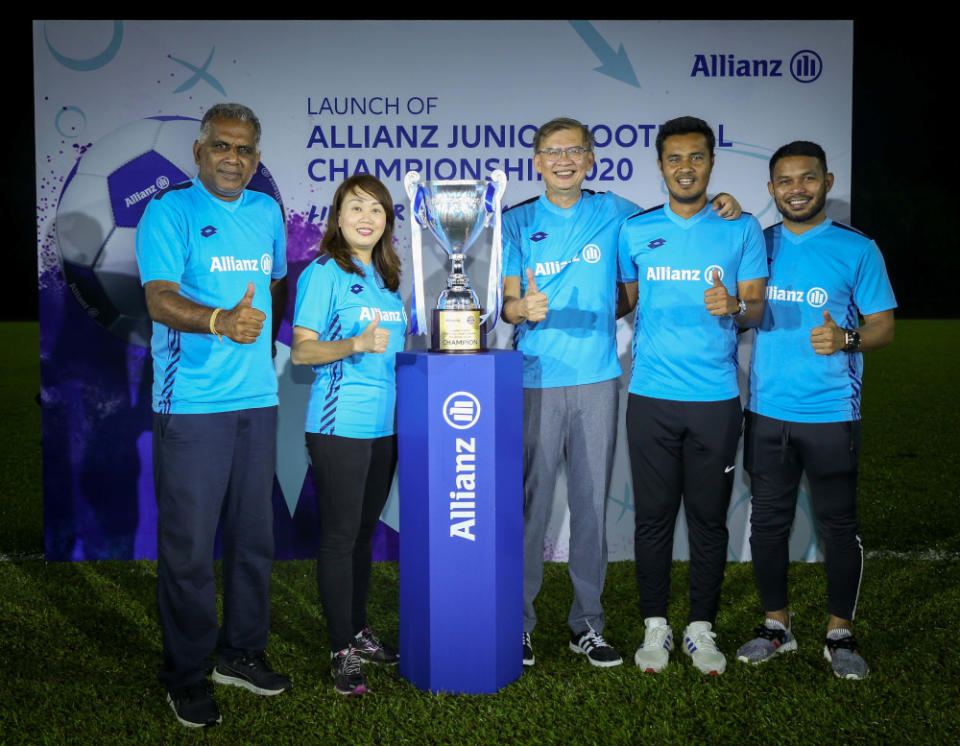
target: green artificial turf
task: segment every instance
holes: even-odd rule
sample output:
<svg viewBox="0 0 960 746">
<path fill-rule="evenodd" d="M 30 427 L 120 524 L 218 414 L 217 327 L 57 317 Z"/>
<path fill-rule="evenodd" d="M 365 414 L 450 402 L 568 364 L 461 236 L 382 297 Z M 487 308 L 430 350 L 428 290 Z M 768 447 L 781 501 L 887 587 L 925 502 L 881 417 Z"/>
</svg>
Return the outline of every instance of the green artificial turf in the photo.
<svg viewBox="0 0 960 746">
<path fill-rule="evenodd" d="M 547 562 L 533 641 L 538 664 L 496 695 L 436 695 L 418 691 L 390 668 L 369 671 L 370 696 L 346 699 L 332 692 L 322 616 L 318 609 L 313 562 L 281 561 L 274 565 L 269 656 L 276 668 L 292 676 L 296 689 L 277 698 L 260 698 L 240 689 L 216 688 L 225 721 L 220 727 L 198 733 L 176 724 L 156 679 L 161 650 L 154 592 L 156 565 L 150 562 L 47 563 L 35 558 L 42 550 L 37 324 L 0 324 L 0 341 L 7 353 L 0 398 L 0 546 L 0 744 L 69 743 L 517 743 L 526 744 L 677 743 L 795 744 L 858 743 L 954 744 L 960 731 L 960 662 L 955 641 L 960 608 L 960 494 L 956 382 L 960 377 L 960 321 L 899 321 L 893 346 L 866 356 L 860 498 L 864 543 L 869 552 L 855 629 L 872 673 L 864 682 L 836 681 L 822 657 L 825 584 L 822 565 L 791 565 L 791 604 L 800 650 L 756 668 L 733 661 L 733 653 L 761 618 L 750 565 L 729 564 L 717 626 L 718 640 L 730 663 L 721 677 L 702 677 L 679 652 L 661 676 L 642 674 L 631 662 L 642 635 L 631 562 L 610 563 L 605 594 L 606 636 L 626 658 L 623 667 L 595 670 L 567 649 L 566 613 L 572 596 L 565 565 Z M 397 564 L 376 563 L 369 607 L 371 623 L 386 640 L 398 640 Z M 674 563 L 670 616 L 678 633 L 686 617 L 687 563 Z"/>
</svg>

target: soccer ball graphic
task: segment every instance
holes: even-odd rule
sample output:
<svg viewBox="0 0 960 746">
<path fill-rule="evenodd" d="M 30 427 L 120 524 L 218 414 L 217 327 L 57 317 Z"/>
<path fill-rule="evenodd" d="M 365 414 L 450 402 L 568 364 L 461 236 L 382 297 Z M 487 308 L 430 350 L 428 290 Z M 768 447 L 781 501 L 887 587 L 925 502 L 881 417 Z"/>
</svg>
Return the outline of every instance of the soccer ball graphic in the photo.
<svg viewBox="0 0 960 746">
<path fill-rule="evenodd" d="M 142 346 L 149 346 L 152 327 L 147 311 L 135 254 L 136 227 L 150 199 L 163 189 L 191 178 L 197 173 L 192 148 L 199 131 L 199 120 L 175 116 L 158 116 L 131 122 L 108 134 L 89 148 L 78 161 L 64 183 L 56 213 L 56 239 L 62 271 L 70 292 L 93 320 L 125 341 Z M 275 182 L 267 169 L 261 164 L 248 187 L 269 194 L 283 207 Z"/>
</svg>

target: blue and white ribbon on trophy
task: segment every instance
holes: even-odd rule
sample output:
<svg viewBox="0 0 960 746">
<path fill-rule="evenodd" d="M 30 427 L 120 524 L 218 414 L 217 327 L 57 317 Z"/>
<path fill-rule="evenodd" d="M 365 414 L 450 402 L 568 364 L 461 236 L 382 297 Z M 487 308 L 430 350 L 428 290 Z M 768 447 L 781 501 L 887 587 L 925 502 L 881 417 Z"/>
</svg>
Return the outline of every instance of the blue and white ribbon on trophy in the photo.
<svg viewBox="0 0 960 746">
<path fill-rule="evenodd" d="M 429 217 L 425 196 L 422 188 L 419 184 L 420 173 L 411 171 L 406 174 L 404 181 L 404 187 L 410 201 L 412 218 L 411 225 L 411 256 L 413 269 L 411 322 L 409 334 L 414 335 L 427 334 L 427 329 L 424 316 L 425 311 L 423 283 L 422 252 L 422 228 L 429 228 Z"/>
<path fill-rule="evenodd" d="M 487 324 L 487 334 L 492 333 L 500 316 L 502 305 L 502 197 L 506 187 L 507 180 L 504 171 L 498 169 L 492 172 L 485 198 L 485 205 L 488 212 L 488 216 L 492 214 L 494 220 L 488 280 L 488 287 L 486 308 L 488 313 L 480 321 Z"/>
</svg>

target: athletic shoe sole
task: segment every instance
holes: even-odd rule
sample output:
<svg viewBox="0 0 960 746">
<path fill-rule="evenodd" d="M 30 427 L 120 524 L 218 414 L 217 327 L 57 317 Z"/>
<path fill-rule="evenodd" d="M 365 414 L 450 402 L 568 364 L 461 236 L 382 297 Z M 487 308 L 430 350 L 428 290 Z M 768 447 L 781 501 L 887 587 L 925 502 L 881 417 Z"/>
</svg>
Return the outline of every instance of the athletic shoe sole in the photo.
<svg viewBox="0 0 960 746">
<path fill-rule="evenodd" d="M 222 714 L 214 722 L 204 723 L 189 721 L 182 718 L 177 711 L 173 700 L 169 693 L 167 695 L 167 701 L 172 710 L 173 711 L 178 722 L 182 725 L 189 728 L 199 728 L 210 727 L 222 723 Z"/>
<path fill-rule="evenodd" d="M 370 693 L 370 690 L 364 685 L 360 685 L 351 690 L 342 690 L 335 685 L 333 690 L 337 693 L 344 696 L 357 696 Z"/>
<path fill-rule="evenodd" d="M 587 652 L 571 641 L 569 645 L 570 650 L 578 654 L 585 655 L 592 666 L 606 668 L 615 667 L 621 665 L 623 661 L 621 657 L 612 661 L 598 661 L 590 657 Z"/>
<path fill-rule="evenodd" d="M 635 665 L 645 673 L 659 674 L 666 668 L 669 663 L 669 658 L 661 667 L 645 666 L 640 659 L 640 654 L 643 649 L 639 648 L 635 654 L 634 659 Z"/>
<path fill-rule="evenodd" d="M 263 696 L 276 696 L 286 691 L 286 687 L 278 689 L 267 689 L 259 687 L 247 680 L 241 677 L 222 673 L 215 669 L 211 676 L 212 681 L 218 684 L 240 687 L 245 689 L 253 693 Z"/>
<path fill-rule="evenodd" d="M 759 665 L 769 661 L 781 654 L 796 651 L 798 646 L 795 639 L 786 642 L 775 648 L 773 652 L 768 656 L 762 659 L 752 660 L 744 656 L 738 656 L 736 660 L 751 665 Z"/>
</svg>

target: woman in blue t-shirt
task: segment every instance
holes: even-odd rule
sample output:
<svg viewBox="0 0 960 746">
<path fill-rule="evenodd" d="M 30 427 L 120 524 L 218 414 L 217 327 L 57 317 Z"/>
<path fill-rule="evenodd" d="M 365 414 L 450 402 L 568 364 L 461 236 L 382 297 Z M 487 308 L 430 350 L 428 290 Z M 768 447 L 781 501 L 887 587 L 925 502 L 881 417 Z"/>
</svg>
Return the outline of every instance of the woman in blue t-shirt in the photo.
<svg viewBox="0 0 960 746">
<path fill-rule="evenodd" d="M 336 191 L 317 259 L 305 268 L 298 282 L 291 357 L 295 364 L 312 364 L 316 377 L 310 392 L 305 430 L 319 506 L 318 588 L 328 630 L 336 691 L 344 695 L 368 692 L 360 663 L 367 661 L 392 665 L 398 662 L 397 652 L 374 636 L 366 622 L 366 603 L 371 567 L 371 538 L 388 495 L 397 461 L 394 357 L 403 347 L 407 319 L 398 293 L 400 260 L 393 248 L 394 207 L 388 189 L 374 176 L 362 174 L 347 179 Z"/>
</svg>

